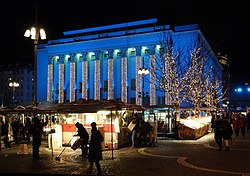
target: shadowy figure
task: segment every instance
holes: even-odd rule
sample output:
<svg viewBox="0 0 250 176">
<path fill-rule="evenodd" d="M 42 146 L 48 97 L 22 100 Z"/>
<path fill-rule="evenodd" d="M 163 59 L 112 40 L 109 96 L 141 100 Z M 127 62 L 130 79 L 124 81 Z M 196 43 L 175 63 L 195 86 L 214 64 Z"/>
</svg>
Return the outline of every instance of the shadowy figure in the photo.
<svg viewBox="0 0 250 176">
<path fill-rule="evenodd" d="M 74 136 L 79 136 L 81 140 L 81 146 L 82 154 L 79 156 L 83 156 L 81 157 L 86 158 L 88 155 L 88 147 L 89 135 L 87 131 L 81 123 L 77 122 L 75 125 L 78 130 L 77 129 L 77 134 Z"/>
<path fill-rule="evenodd" d="M 14 117 L 15 118 L 12 118 L 11 126 L 12 128 L 13 136 L 15 144 L 18 144 L 19 142 L 18 137 L 19 129 L 20 125 L 19 124 L 20 122 L 18 118 Z"/>
<path fill-rule="evenodd" d="M 239 125 L 241 133 L 242 136 L 245 137 L 245 133 L 247 125 L 247 119 L 244 114 L 241 114 L 240 112 L 239 117 Z"/>
<path fill-rule="evenodd" d="M 9 124 L 5 123 L 4 122 L 1 118 L 0 123 L 1 135 L 0 135 L 2 140 L 3 140 L 5 147 L 6 148 L 10 148 L 11 146 L 10 141 L 9 143 L 8 132 L 8 125 Z"/>
<path fill-rule="evenodd" d="M 229 121 L 229 120 L 228 116 L 222 116 L 222 119 L 220 123 L 221 125 L 222 133 L 222 137 L 224 141 L 226 148 L 227 151 L 229 151 L 229 140 L 233 139 L 232 138 L 233 132 L 231 124 Z"/>
<path fill-rule="evenodd" d="M 138 145 L 137 134 L 139 131 L 139 126 L 138 122 L 139 124 L 138 114 L 135 114 L 132 120 L 133 125 L 134 123 L 134 128 L 132 129 L 131 138 L 132 144 L 130 148 L 134 148 Z"/>
<path fill-rule="evenodd" d="M 101 144 L 104 140 L 104 139 L 100 131 L 97 129 L 96 124 L 97 123 L 93 122 L 91 124 L 92 129 L 91 130 L 91 136 L 89 144 L 89 153 L 88 158 L 90 163 L 90 167 L 88 173 L 88 174 L 92 174 L 93 164 L 94 162 L 96 166 L 98 172 L 97 175 L 102 175 L 101 169 L 99 161 L 102 160 L 102 149 Z"/>
<path fill-rule="evenodd" d="M 232 125 L 233 123 L 233 128 L 235 135 L 236 138 L 239 137 L 240 128 L 239 121 L 239 115 L 235 115 L 233 118 L 233 122 Z"/>
<path fill-rule="evenodd" d="M 214 120 L 214 138 L 219 148 L 220 151 L 222 147 L 222 135 L 221 120 L 220 115 L 216 115 L 216 118 Z"/>
<path fill-rule="evenodd" d="M 249 109 L 246 116 L 247 120 L 247 130 L 250 130 L 250 109 Z"/>
<path fill-rule="evenodd" d="M 48 117 L 46 115 L 46 120 L 45 122 L 41 122 L 38 118 L 39 117 L 34 117 L 33 120 L 33 122 L 31 126 L 31 133 L 33 137 L 33 159 L 40 159 L 39 153 L 39 149 L 41 145 L 42 138 L 43 132 L 43 127 L 47 125 L 48 121 Z"/>
<path fill-rule="evenodd" d="M 26 140 L 29 145 L 30 142 L 30 135 L 31 121 L 29 117 L 26 117 L 24 127 L 25 140 Z"/>
</svg>

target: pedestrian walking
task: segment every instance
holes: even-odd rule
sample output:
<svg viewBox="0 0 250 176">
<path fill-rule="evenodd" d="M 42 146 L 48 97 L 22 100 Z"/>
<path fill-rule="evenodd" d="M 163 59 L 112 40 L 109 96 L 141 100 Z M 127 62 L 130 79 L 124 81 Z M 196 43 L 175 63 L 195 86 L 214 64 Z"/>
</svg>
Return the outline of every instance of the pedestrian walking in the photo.
<svg viewBox="0 0 250 176">
<path fill-rule="evenodd" d="M 220 115 L 216 115 L 216 118 L 214 120 L 214 138 L 219 148 L 220 151 L 222 147 L 222 135 L 221 120 Z"/>
<path fill-rule="evenodd" d="M 79 136 L 81 141 L 81 146 L 82 154 L 79 156 L 83 156 L 81 157 L 86 158 L 88 154 L 88 147 L 89 135 L 87 131 L 81 123 L 77 122 L 75 125 L 77 129 L 77 134 L 74 136 Z"/>
<path fill-rule="evenodd" d="M 224 141 L 225 146 L 227 151 L 229 151 L 229 140 L 233 140 L 232 139 L 233 132 L 231 124 L 229 121 L 228 116 L 222 116 L 222 120 L 220 122 L 221 127 L 222 131 L 222 138 Z"/>
<path fill-rule="evenodd" d="M 237 114 L 235 114 L 233 118 L 233 128 L 235 135 L 236 139 L 237 137 L 238 139 L 240 130 L 239 119 L 239 115 Z"/>
<path fill-rule="evenodd" d="M 31 133 L 33 137 L 33 144 L 32 142 L 33 148 L 33 159 L 40 159 L 39 153 L 39 149 L 41 145 L 43 132 L 43 127 L 47 125 L 48 121 L 48 117 L 46 115 L 46 119 L 45 122 L 41 122 L 38 118 L 39 117 L 34 117 L 33 120 L 33 122 L 31 126 Z"/>
<path fill-rule="evenodd" d="M 244 138 L 245 137 L 245 133 L 247 124 L 247 120 L 245 116 L 245 115 L 240 113 L 239 116 L 239 123 L 241 134 Z"/>
<path fill-rule="evenodd" d="M 99 161 L 102 160 L 102 148 L 101 144 L 104 140 L 104 139 L 100 131 L 98 130 L 95 122 L 92 122 L 91 125 L 92 129 L 91 130 L 91 135 L 89 145 L 89 153 L 88 158 L 90 163 L 90 167 L 88 173 L 89 174 L 93 173 L 92 172 L 93 167 L 93 163 L 95 163 L 96 167 L 98 172 L 97 175 L 102 175 L 101 169 Z"/>
</svg>

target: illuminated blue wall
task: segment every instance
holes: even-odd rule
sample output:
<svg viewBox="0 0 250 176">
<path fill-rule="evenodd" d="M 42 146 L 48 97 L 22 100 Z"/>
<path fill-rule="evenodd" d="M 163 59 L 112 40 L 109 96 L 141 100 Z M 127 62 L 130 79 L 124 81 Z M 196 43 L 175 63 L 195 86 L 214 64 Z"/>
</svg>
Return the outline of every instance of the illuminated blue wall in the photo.
<svg viewBox="0 0 250 176">
<path fill-rule="evenodd" d="M 122 57 L 127 57 L 127 93 L 128 103 L 133 103 L 131 100 L 137 96 L 135 90 L 131 90 L 131 80 L 136 78 L 136 56 L 144 57 L 145 63 L 149 63 L 149 60 L 151 53 L 145 52 L 153 45 L 158 46 L 160 42 L 166 40 L 166 37 L 171 36 L 175 44 L 173 49 L 176 51 L 180 48 L 186 48 L 187 59 L 190 49 L 198 45 L 197 41 L 209 52 L 209 65 L 213 65 L 218 71 L 216 76 L 221 77 L 222 68 L 213 52 L 203 36 L 197 25 L 193 25 L 179 26 L 172 28 L 168 25 L 161 25 L 157 24 L 157 19 L 152 19 L 134 22 L 98 27 L 72 31 L 64 32 L 65 38 L 56 40 L 51 40 L 45 45 L 40 46 L 38 50 L 38 71 L 37 76 L 38 82 L 37 90 L 38 96 L 38 101 L 43 101 L 47 100 L 48 64 L 53 63 L 53 83 L 52 87 L 53 95 L 53 102 L 57 102 L 59 96 L 57 91 L 59 79 L 59 62 L 64 63 L 64 69 L 65 73 L 64 78 L 64 87 L 65 93 L 64 102 L 69 100 L 70 67 L 69 66 L 70 62 L 64 56 L 73 54 L 80 54 L 87 52 L 88 54 L 86 58 L 75 58 L 76 70 L 75 89 L 78 90 L 82 75 L 82 65 L 83 60 L 87 59 L 89 64 L 88 69 L 89 76 L 88 79 L 88 99 L 94 99 L 95 91 L 94 87 L 95 85 L 95 67 L 94 63 L 96 59 L 100 59 L 100 99 L 108 99 L 108 93 L 104 91 L 104 82 L 108 77 L 108 60 L 110 56 L 107 57 L 107 54 L 110 49 L 114 50 L 112 57 L 113 59 L 113 77 L 114 99 L 121 100 L 122 95 L 121 90 L 121 82 L 122 80 L 121 69 L 122 71 L 121 62 Z M 157 100 L 165 95 L 162 91 L 156 90 L 156 103 L 161 103 Z M 139 46 L 143 47 L 142 48 L 141 52 L 133 54 L 130 50 Z M 145 81 L 145 85 L 144 92 L 150 92 L 150 85 L 149 81 Z M 76 99 L 81 98 L 81 92 L 77 90 L 76 95 Z M 100 55 L 92 57 L 96 51 L 100 51 Z M 57 57 L 61 56 L 63 60 L 58 62 Z M 155 48 L 155 55 L 158 56 L 159 52 Z M 150 76 L 146 75 L 144 80 L 148 80 Z M 125 47 L 126 53 L 122 52 Z"/>
</svg>

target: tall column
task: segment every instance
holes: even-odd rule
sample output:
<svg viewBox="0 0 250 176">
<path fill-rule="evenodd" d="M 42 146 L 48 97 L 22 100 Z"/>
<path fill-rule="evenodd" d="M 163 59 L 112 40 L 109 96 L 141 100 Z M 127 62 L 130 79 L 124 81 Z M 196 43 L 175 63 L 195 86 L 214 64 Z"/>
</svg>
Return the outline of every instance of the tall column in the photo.
<svg viewBox="0 0 250 176">
<path fill-rule="evenodd" d="M 136 77 L 136 104 L 138 105 L 142 105 L 142 98 L 138 95 L 140 95 L 139 92 L 142 92 L 142 82 L 140 80 L 141 77 L 140 76 L 138 73 L 138 72 L 141 67 L 141 53 L 142 47 L 140 46 L 135 47 L 136 49 L 136 75 L 135 73 Z"/>
<path fill-rule="evenodd" d="M 155 62 L 155 51 L 156 45 L 153 44 L 149 46 L 150 62 L 150 102 L 150 106 L 155 105 L 156 105 L 156 86 L 155 81 L 156 83 L 156 77 L 155 72 L 152 72 L 151 70 L 155 70 L 156 63 Z"/>
<path fill-rule="evenodd" d="M 59 94 L 58 103 L 63 103 L 64 101 L 64 87 L 65 71 L 64 60 L 65 56 L 64 55 L 60 55 L 59 58 Z"/>
<path fill-rule="evenodd" d="M 127 75 L 128 77 L 127 72 L 127 48 L 122 48 L 121 51 L 122 58 L 121 61 L 121 101 L 126 103 L 128 102 L 127 97 Z"/>
<path fill-rule="evenodd" d="M 52 103 L 53 101 L 53 94 L 52 90 L 53 84 L 53 74 L 54 76 L 53 71 L 53 58 L 54 58 L 53 56 L 49 56 L 48 59 L 48 72 L 47 87 L 47 101 Z"/>
<path fill-rule="evenodd" d="M 114 74 L 113 71 L 114 73 L 113 68 L 113 56 L 114 52 L 113 54 L 114 50 L 113 49 L 109 49 L 108 52 L 108 100 L 113 100 L 114 98 L 113 82 L 113 76 Z"/>
<path fill-rule="evenodd" d="M 75 101 L 75 97 L 76 93 L 75 89 L 76 79 L 76 75 L 75 68 L 76 70 L 75 66 L 76 68 L 75 61 L 75 55 L 77 54 L 73 53 L 71 54 L 70 55 L 70 59 L 69 57 L 70 61 L 70 102 Z"/>
<path fill-rule="evenodd" d="M 88 67 L 87 54 L 89 53 L 85 52 L 80 53 L 82 54 L 82 98 L 86 100 L 88 99 Z"/>
<path fill-rule="evenodd" d="M 100 53 L 102 52 L 98 51 L 95 51 L 95 74 L 94 78 L 95 80 L 95 84 L 94 99 L 96 100 L 100 100 Z"/>
</svg>

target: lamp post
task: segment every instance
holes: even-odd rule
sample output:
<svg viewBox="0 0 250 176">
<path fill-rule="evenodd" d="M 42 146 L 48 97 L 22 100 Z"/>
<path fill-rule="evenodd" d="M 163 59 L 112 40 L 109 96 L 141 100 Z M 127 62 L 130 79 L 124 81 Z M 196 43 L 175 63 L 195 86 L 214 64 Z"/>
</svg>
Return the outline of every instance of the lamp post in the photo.
<svg viewBox="0 0 250 176">
<path fill-rule="evenodd" d="M 12 97 L 12 101 L 14 104 L 15 98 L 15 90 L 18 86 L 19 88 L 19 83 L 17 82 L 10 82 L 9 85 L 10 88 L 11 86 L 13 94 Z"/>
<path fill-rule="evenodd" d="M 144 79 L 145 75 L 149 74 L 149 73 L 148 69 L 144 67 L 144 57 L 142 58 L 143 60 L 142 59 L 143 63 L 143 67 L 142 67 L 138 70 L 138 74 L 142 76 L 142 90 L 141 94 L 142 100 L 142 105 L 143 107 L 145 103 L 144 102 L 145 95 L 144 92 Z M 143 114 L 144 116 L 144 111 Z"/>
<path fill-rule="evenodd" d="M 39 37 L 40 35 L 41 40 L 45 40 L 46 39 L 46 35 L 45 30 L 41 28 L 40 30 L 40 28 L 32 27 L 31 29 L 27 29 L 25 32 L 24 36 L 27 37 L 31 37 L 32 40 L 34 40 L 34 98 L 33 96 L 34 105 L 37 106 L 37 48 Z"/>
</svg>

